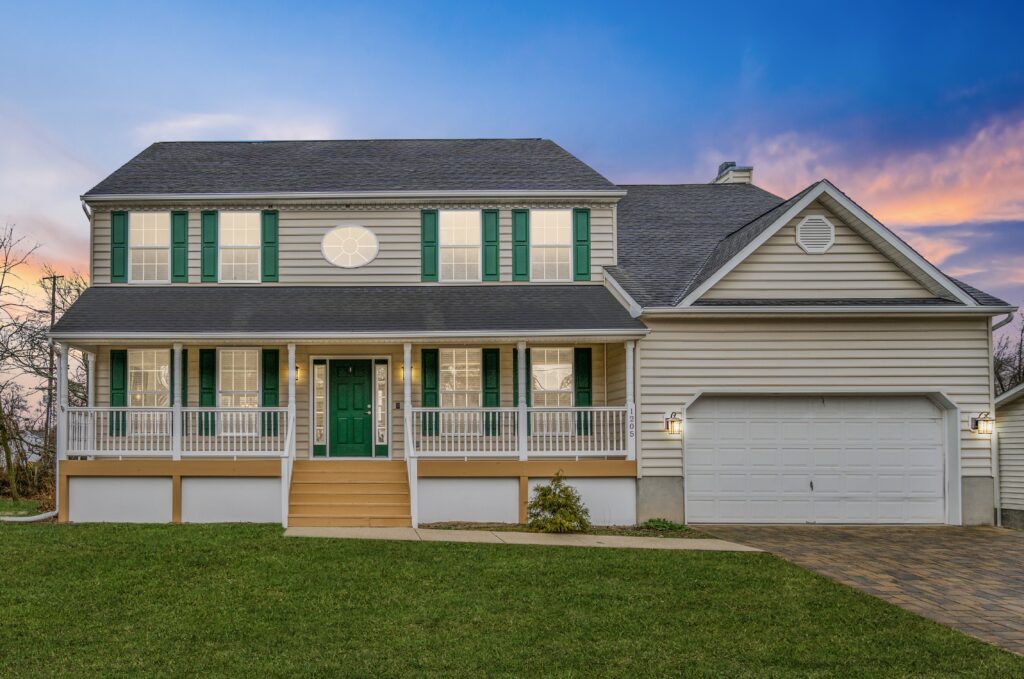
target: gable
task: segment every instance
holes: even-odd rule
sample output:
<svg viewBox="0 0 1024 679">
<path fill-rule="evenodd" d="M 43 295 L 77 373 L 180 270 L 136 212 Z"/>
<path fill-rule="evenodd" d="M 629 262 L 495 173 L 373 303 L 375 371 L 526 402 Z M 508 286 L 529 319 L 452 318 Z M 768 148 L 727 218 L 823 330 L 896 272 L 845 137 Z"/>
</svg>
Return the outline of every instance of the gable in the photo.
<svg viewBox="0 0 1024 679">
<path fill-rule="evenodd" d="M 934 299 L 935 294 L 924 286 L 820 201 L 816 200 L 789 221 L 710 288 L 700 299 L 705 300 L 762 299 Z M 835 227 L 835 242 L 823 254 L 810 254 L 797 243 L 797 227 L 807 216 L 826 217 Z"/>
</svg>

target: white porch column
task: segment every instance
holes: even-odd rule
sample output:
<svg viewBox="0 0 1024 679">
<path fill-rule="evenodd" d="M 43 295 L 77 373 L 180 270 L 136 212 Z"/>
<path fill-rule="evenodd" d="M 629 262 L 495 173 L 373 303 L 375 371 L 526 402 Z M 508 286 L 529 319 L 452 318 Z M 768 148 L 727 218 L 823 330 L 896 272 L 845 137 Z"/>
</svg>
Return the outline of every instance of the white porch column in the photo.
<svg viewBox="0 0 1024 679">
<path fill-rule="evenodd" d="M 403 348 L 403 410 L 404 432 L 404 447 L 409 489 L 411 527 L 418 528 L 418 464 L 414 442 L 414 421 L 412 409 L 412 343 L 404 343 Z"/>
<path fill-rule="evenodd" d="M 517 360 L 518 374 L 516 378 L 518 382 L 518 437 L 519 460 L 526 460 L 528 456 L 528 413 L 526 396 L 527 372 L 526 341 L 520 341 L 517 345 Z"/>
<path fill-rule="evenodd" d="M 67 422 L 68 392 L 68 347 L 60 344 L 54 344 L 58 360 L 57 366 L 56 405 L 56 421 L 55 452 L 57 460 L 66 458 L 67 440 Z"/>
<path fill-rule="evenodd" d="M 636 425 L 635 402 L 634 356 L 635 341 L 631 340 L 625 343 L 626 385 L 627 411 L 627 459 L 636 460 Z"/>
<path fill-rule="evenodd" d="M 96 353 L 85 353 L 84 357 L 86 361 L 87 373 L 87 406 L 91 408 L 95 406 L 95 375 Z"/>
<path fill-rule="evenodd" d="M 403 343 L 403 398 L 404 446 L 405 456 L 407 460 L 414 455 L 413 427 L 414 423 L 412 409 L 412 343 Z"/>
<path fill-rule="evenodd" d="M 182 343 L 173 343 L 172 348 L 173 356 L 172 361 L 174 373 L 173 383 L 174 387 L 171 391 L 172 421 L 172 458 L 180 461 L 182 448 L 182 405 L 180 395 L 183 375 L 182 364 Z"/>
<path fill-rule="evenodd" d="M 295 438 L 296 400 L 296 345 L 290 342 L 287 346 L 288 376 L 288 416 L 289 420 L 288 441 L 289 453 L 294 456 Z"/>
</svg>

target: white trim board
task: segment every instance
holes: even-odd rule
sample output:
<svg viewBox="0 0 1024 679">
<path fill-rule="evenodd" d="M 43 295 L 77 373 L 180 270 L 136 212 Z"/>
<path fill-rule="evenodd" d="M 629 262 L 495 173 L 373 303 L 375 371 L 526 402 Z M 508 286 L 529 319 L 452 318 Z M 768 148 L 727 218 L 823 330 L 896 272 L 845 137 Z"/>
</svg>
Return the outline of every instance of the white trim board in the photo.
<svg viewBox="0 0 1024 679">
<path fill-rule="evenodd" d="M 751 242 L 699 286 L 684 297 L 677 307 L 690 307 L 731 271 L 793 219 L 823 195 L 834 201 L 901 255 L 915 268 L 939 287 L 966 306 L 974 307 L 979 306 L 977 302 L 944 274 L 898 238 L 887 228 L 848 198 L 827 180 L 822 179 L 807 194 L 787 210 Z M 907 271 L 915 278 L 921 278 L 913 271 Z M 856 225 L 849 225 L 856 230 Z"/>
<path fill-rule="evenodd" d="M 995 398 L 994 404 L 997 409 L 1001 406 L 1005 406 L 1014 401 L 1018 398 L 1024 395 L 1024 384 L 1021 384 L 1007 391 Z"/>
</svg>

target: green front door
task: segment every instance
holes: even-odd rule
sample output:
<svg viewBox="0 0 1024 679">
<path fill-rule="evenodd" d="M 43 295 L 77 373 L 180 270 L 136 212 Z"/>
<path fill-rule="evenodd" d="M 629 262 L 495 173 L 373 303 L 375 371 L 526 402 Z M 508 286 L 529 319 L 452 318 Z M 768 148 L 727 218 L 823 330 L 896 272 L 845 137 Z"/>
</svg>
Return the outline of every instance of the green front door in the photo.
<svg viewBox="0 0 1024 679">
<path fill-rule="evenodd" d="M 331 360 L 329 364 L 329 438 L 328 455 L 332 457 L 345 457 L 372 456 L 373 450 L 372 427 L 372 362 L 368 360 Z"/>
</svg>

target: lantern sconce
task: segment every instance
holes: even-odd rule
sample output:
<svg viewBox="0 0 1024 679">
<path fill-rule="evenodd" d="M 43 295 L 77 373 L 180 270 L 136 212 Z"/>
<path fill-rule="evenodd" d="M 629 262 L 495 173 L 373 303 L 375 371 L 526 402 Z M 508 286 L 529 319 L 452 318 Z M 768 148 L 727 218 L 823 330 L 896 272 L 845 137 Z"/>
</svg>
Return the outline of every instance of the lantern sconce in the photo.
<svg viewBox="0 0 1024 679">
<path fill-rule="evenodd" d="M 994 419 L 989 412 L 983 412 L 975 417 L 971 417 L 969 426 L 970 430 L 976 433 L 989 435 L 993 433 L 994 429 Z"/>
<path fill-rule="evenodd" d="M 677 434 L 681 433 L 682 427 L 682 418 L 680 413 L 676 411 L 669 411 L 664 414 L 664 429 L 666 433 L 673 434 Z"/>
</svg>

